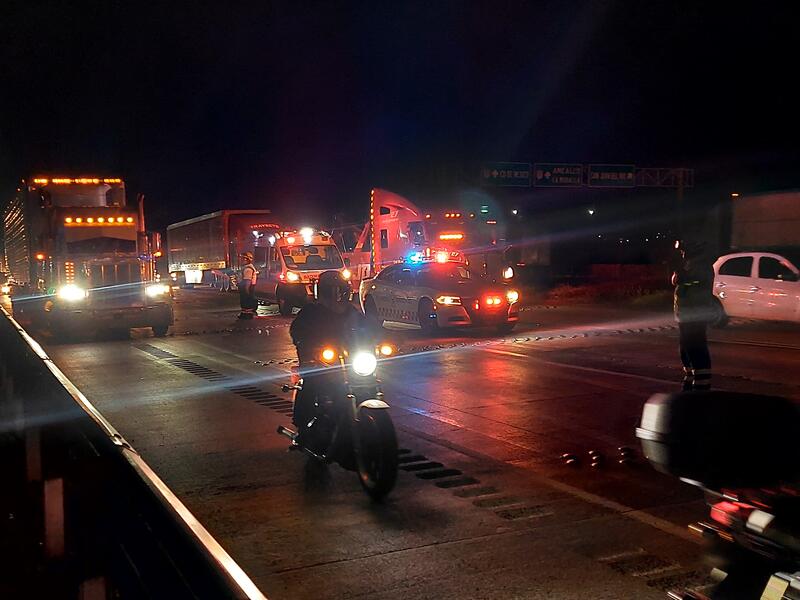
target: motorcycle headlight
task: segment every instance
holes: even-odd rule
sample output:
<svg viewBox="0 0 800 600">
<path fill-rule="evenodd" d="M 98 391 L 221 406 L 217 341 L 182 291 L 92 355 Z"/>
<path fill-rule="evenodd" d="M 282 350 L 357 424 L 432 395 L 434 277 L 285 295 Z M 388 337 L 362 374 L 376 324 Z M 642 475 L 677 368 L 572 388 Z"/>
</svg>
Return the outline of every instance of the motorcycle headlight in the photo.
<svg viewBox="0 0 800 600">
<path fill-rule="evenodd" d="M 74 302 L 84 300 L 88 294 L 86 290 L 74 284 L 68 284 L 58 289 L 58 297 L 63 300 L 70 302 Z"/>
<path fill-rule="evenodd" d="M 377 360 L 373 352 L 371 353 L 360 351 L 353 356 L 352 367 L 355 373 L 362 376 L 369 376 L 375 372 L 377 364 Z"/>
<path fill-rule="evenodd" d="M 146 287 L 145 290 L 147 297 L 157 297 L 163 295 L 168 294 L 170 290 L 169 286 L 162 284 L 154 284 Z"/>
</svg>

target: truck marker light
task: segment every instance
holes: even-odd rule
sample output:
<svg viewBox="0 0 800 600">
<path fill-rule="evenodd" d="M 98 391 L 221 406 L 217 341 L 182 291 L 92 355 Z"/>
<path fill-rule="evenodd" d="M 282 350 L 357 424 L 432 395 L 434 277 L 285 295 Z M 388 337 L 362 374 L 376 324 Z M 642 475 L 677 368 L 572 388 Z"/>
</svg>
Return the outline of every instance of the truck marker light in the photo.
<svg viewBox="0 0 800 600">
<path fill-rule="evenodd" d="M 126 220 L 126 222 L 131 223 L 135 220 L 131 217 L 127 217 Z"/>
<path fill-rule="evenodd" d="M 92 223 L 94 222 L 94 218 L 92 217 L 88 217 L 87 219 L 87 223 Z"/>
<path fill-rule="evenodd" d="M 75 219 L 75 222 L 78 223 L 82 223 L 83 219 L 80 217 L 79 217 Z"/>
<path fill-rule="evenodd" d="M 123 217 L 117 217 L 116 221 L 119 223 L 122 223 L 123 221 Z"/>
<path fill-rule="evenodd" d="M 66 217 L 65 219 L 65 223 L 71 223 L 73 222 L 73 218 L 71 217 Z"/>
<path fill-rule="evenodd" d="M 99 223 L 103 223 L 105 222 L 105 218 L 103 217 L 99 217 L 98 220 Z"/>
<path fill-rule="evenodd" d="M 47 185 L 49 182 L 50 181 L 46 178 L 35 178 L 34 181 L 35 184 L 43 185 Z"/>
</svg>

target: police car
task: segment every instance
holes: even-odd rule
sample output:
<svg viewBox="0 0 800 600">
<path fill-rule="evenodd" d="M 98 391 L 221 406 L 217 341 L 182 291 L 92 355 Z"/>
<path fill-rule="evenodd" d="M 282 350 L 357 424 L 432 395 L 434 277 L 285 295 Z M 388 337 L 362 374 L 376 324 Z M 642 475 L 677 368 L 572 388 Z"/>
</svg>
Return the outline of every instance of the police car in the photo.
<svg viewBox="0 0 800 600">
<path fill-rule="evenodd" d="M 431 334 L 440 328 L 491 326 L 504 334 L 513 330 L 519 318 L 519 292 L 506 284 L 492 282 L 474 275 L 457 252 L 441 250 L 425 253 L 417 253 L 405 262 L 386 267 L 373 278 L 362 281 L 359 292 L 363 310 L 368 319 L 376 325 L 410 329 L 421 329 Z"/>
</svg>

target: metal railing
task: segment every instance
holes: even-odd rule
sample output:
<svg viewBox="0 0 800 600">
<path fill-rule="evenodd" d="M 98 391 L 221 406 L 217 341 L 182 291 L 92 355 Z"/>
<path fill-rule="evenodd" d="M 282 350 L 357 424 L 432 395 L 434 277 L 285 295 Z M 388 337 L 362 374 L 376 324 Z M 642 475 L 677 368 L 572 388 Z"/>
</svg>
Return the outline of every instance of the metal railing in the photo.
<svg viewBox="0 0 800 600">
<path fill-rule="evenodd" d="M 39 344 L 0 306 L 0 444 L 0 593 L 1 597 L 78 597 L 88 600 L 111 598 L 202 598 L 266 599 L 247 575 L 121 435 L 58 368 Z"/>
</svg>

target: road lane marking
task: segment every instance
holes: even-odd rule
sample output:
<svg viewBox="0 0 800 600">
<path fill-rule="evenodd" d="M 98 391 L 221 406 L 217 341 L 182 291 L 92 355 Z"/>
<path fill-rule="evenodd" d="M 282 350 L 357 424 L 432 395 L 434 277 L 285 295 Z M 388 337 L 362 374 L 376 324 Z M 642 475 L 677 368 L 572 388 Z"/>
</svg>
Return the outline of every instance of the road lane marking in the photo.
<svg viewBox="0 0 800 600">
<path fill-rule="evenodd" d="M 630 373 L 577 365 L 546 360 L 524 354 L 490 348 L 482 349 L 487 352 L 523 358 L 547 365 L 561 367 L 588 372 L 618 376 L 656 383 L 663 383 L 671 385 L 676 385 L 675 381 L 634 374 Z"/>
</svg>

